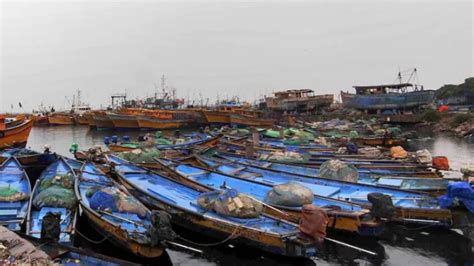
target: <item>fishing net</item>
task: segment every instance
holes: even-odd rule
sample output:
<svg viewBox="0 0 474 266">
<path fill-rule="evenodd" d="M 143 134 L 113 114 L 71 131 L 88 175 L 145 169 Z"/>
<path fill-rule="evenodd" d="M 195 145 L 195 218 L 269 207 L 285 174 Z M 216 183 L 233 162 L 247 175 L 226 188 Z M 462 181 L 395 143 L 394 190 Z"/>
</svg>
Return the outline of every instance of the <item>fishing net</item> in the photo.
<svg viewBox="0 0 474 266">
<path fill-rule="evenodd" d="M 306 187 L 298 183 L 294 182 L 290 182 L 283 184 L 274 186 L 266 195 L 265 202 L 269 204 L 278 206 L 295 207 L 301 207 L 306 204 L 310 204 L 314 201 L 314 196 L 312 191 Z"/>
<path fill-rule="evenodd" d="M 395 214 L 395 208 L 393 204 L 392 198 L 388 195 L 381 193 L 373 192 L 375 193 L 369 193 L 367 196 L 368 201 L 372 204 L 371 211 L 372 215 L 376 217 L 383 218 L 392 218 Z"/>
<path fill-rule="evenodd" d="M 264 136 L 272 138 L 280 138 L 280 132 L 276 130 L 273 130 L 270 129 L 266 130 L 263 134 Z"/>
<path fill-rule="evenodd" d="M 72 189 L 74 184 L 74 178 L 73 176 L 69 174 L 64 174 L 66 175 L 56 175 L 48 178 L 44 178 L 41 182 L 39 188 L 40 192 L 41 191 L 53 186 L 59 186 L 68 189 Z"/>
<path fill-rule="evenodd" d="M 21 192 L 14 188 L 12 188 L 9 186 L 7 187 L 0 187 L 0 202 L 8 202 L 19 201 L 27 199 L 27 195 L 25 193 Z"/>
<path fill-rule="evenodd" d="M 391 135 L 396 137 L 397 136 L 401 135 L 402 134 L 402 130 L 400 128 L 396 127 L 389 127 L 388 129 L 387 127 L 387 132 L 391 134 Z"/>
<path fill-rule="evenodd" d="M 408 154 L 407 151 L 404 150 L 403 147 L 399 146 L 393 146 L 395 147 L 391 147 L 390 150 L 391 157 L 395 159 L 403 159 L 407 158 Z"/>
<path fill-rule="evenodd" d="M 261 203 L 256 201 L 250 197 L 233 189 L 228 189 L 220 191 L 214 191 L 203 193 L 198 197 L 197 201 L 198 205 L 205 209 L 214 211 L 222 215 L 240 218 L 254 218 L 259 217 L 261 213 L 263 208 Z"/>
<path fill-rule="evenodd" d="M 421 163 L 422 164 L 431 164 L 432 162 L 432 158 L 431 153 L 426 149 L 422 149 L 424 150 L 420 150 L 416 151 L 416 158 L 417 162 Z"/>
<path fill-rule="evenodd" d="M 351 130 L 349 134 L 349 138 L 357 138 L 359 137 L 359 133 L 355 130 Z"/>
<path fill-rule="evenodd" d="M 308 160 L 308 155 L 303 155 L 299 153 L 295 152 L 288 151 L 282 152 L 284 151 L 277 151 L 267 154 L 262 154 L 259 159 L 264 160 L 269 160 L 287 162 L 304 162 Z"/>
<path fill-rule="evenodd" d="M 34 198 L 33 203 L 37 208 L 48 207 L 55 207 L 59 208 L 61 207 L 69 209 L 74 209 L 77 203 L 75 195 L 72 189 L 65 188 L 58 185 L 54 185 L 40 191 L 38 195 Z"/>
<path fill-rule="evenodd" d="M 365 156 L 369 158 L 378 158 L 382 155 L 382 151 L 379 149 L 375 147 L 363 147 L 358 150 L 358 153 Z"/>
<path fill-rule="evenodd" d="M 148 228 L 147 233 L 150 237 L 152 246 L 158 245 L 162 240 L 166 240 L 171 241 L 177 237 L 176 233 L 173 230 L 171 224 L 171 215 L 163 211 L 159 211 L 153 210 L 151 216 L 152 225 Z"/>
<path fill-rule="evenodd" d="M 386 129 L 378 129 L 374 131 L 374 134 L 377 136 L 384 136 L 386 131 L 384 130 Z"/>
<path fill-rule="evenodd" d="M 329 160 L 325 162 L 320 166 L 319 175 L 320 177 L 334 180 L 338 180 L 352 182 L 357 182 L 359 176 L 357 168 L 353 165 L 349 165 L 339 160 Z"/>
<path fill-rule="evenodd" d="M 159 150 L 155 149 L 148 149 L 142 150 L 139 149 L 128 152 L 125 152 L 117 153 L 117 156 L 123 159 L 134 163 L 152 162 L 156 161 L 153 159 L 156 158 L 160 156 L 160 154 Z"/>
<path fill-rule="evenodd" d="M 172 145 L 172 142 L 169 140 L 165 138 L 157 138 L 156 140 L 156 144 L 161 145 Z"/>
</svg>

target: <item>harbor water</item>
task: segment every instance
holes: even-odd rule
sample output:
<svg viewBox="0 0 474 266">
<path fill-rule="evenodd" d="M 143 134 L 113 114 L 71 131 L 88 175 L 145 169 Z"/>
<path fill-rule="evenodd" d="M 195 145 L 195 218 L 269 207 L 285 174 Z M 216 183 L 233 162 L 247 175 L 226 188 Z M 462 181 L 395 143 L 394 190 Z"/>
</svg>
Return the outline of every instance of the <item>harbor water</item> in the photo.
<svg viewBox="0 0 474 266">
<path fill-rule="evenodd" d="M 340 245 L 325 243 L 320 248 L 319 254 L 311 260 L 298 261 L 293 259 L 287 259 L 236 246 L 225 244 L 214 247 L 207 247 L 181 242 L 204 252 L 201 253 L 180 249 L 171 248 L 167 251 L 171 261 L 174 265 L 312 265 L 328 265 L 341 264 L 360 265 L 373 264 L 396 265 L 473 265 L 472 245 L 469 239 L 463 235 L 462 230 L 450 230 L 431 227 L 413 228 L 407 228 L 400 226 L 390 226 L 383 235 L 377 238 L 364 238 L 348 235 L 330 235 L 336 239 L 376 253 L 375 257 Z M 69 148 L 72 143 L 77 143 L 80 149 L 85 149 L 97 145 L 103 145 L 103 137 L 115 135 L 119 137 L 126 135 L 133 139 L 145 132 L 123 132 L 91 130 L 86 126 L 57 126 L 55 127 L 34 127 L 29 138 L 28 147 L 39 151 L 43 150 L 44 145 L 49 145 L 52 151 L 65 155 L 70 155 Z M 448 156 L 453 171 L 445 173 L 445 177 L 457 177 L 461 176 L 459 169 L 464 164 L 474 164 L 474 141 L 468 138 L 462 139 L 444 135 L 431 136 L 429 133 L 419 139 L 409 143 L 408 148 L 412 150 L 427 148 L 433 155 Z M 217 241 L 203 238 L 191 232 L 179 230 L 180 234 L 191 241 L 206 244 Z M 89 247 L 95 250 L 102 250 L 113 256 L 128 259 L 120 250 L 111 250 L 106 247 L 101 248 Z M 88 225 L 79 225 L 81 229 Z"/>
</svg>

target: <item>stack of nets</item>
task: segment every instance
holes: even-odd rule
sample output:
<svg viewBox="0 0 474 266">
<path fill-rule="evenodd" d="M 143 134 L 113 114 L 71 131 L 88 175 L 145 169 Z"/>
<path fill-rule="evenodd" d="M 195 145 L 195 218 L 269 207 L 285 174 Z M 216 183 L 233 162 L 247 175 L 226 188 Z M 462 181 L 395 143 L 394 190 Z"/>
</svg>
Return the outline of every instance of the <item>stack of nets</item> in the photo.
<svg viewBox="0 0 474 266">
<path fill-rule="evenodd" d="M 14 188 L 12 188 L 9 186 L 5 187 L 0 187 L 0 202 L 8 202 L 21 201 L 27 199 L 27 195 L 25 193 L 21 192 Z"/>
<path fill-rule="evenodd" d="M 310 204 L 314 201 L 314 196 L 312 191 L 306 187 L 298 183 L 294 182 L 290 182 L 283 184 L 274 186 L 266 195 L 265 202 L 271 205 L 289 207 L 301 207 L 306 204 Z"/>
<path fill-rule="evenodd" d="M 88 190 L 86 194 L 89 198 L 89 203 L 91 208 L 95 210 L 100 210 L 108 212 L 116 212 L 131 213 L 136 214 L 140 217 L 145 217 L 147 213 L 146 207 L 135 198 L 125 193 L 119 189 L 115 187 L 95 187 Z"/>
<path fill-rule="evenodd" d="M 77 203 L 77 201 L 73 189 L 74 181 L 74 177 L 70 174 L 66 174 L 62 175 L 57 175 L 42 179 L 39 188 L 39 192 L 34 199 L 33 203 L 37 208 L 46 207 L 59 207 L 70 209 L 74 209 Z"/>
<path fill-rule="evenodd" d="M 129 152 L 122 152 L 117 154 L 117 156 L 123 159 L 134 163 L 152 162 L 156 161 L 153 159 L 156 158 L 160 156 L 160 154 L 159 150 L 153 148 L 151 149 L 145 149 L 143 150 L 139 149 L 133 150 Z"/>
<path fill-rule="evenodd" d="M 357 168 L 353 165 L 349 165 L 339 160 L 329 160 L 325 162 L 320 166 L 319 175 L 320 177 L 329 179 L 345 181 L 352 182 L 357 182 L 359 176 Z"/>
<path fill-rule="evenodd" d="M 234 189 L 228 189 L 220 191 L 214 191 L 203 193 L 198 197 L 197 201 L 198 205 L 205 209 L 214 211 L 222 215 L 240 218 L 254 218 L 259 217 L 262 211 L 263 207 L 261 203 L 242 193 L 240 193 Z"/>
<path fill-rule="evenodd" d="M 263 154 L 260 159 L 265 160 L 281 161 L 286 162 L 302 162 L 307 160 L 308 158 L 299 153 L 295 152 L 288 151 L 282 152 L 284 151 L 276 151 L 269 154 Z"/>
</svg>

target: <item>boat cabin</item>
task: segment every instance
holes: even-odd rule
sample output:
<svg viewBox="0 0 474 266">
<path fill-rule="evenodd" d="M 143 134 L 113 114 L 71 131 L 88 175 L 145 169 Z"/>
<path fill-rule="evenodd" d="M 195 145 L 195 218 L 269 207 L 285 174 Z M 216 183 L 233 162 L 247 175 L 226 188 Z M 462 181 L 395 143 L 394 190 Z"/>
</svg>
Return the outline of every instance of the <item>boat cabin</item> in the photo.
<svg viewBox="0 0 474 266">
<path fill-rule="evenodd" d="M 297 90 L 289 90 L 277 92 L 274 93 L 276 99 L 286 99 L 299 98 L 303 98 L 310 97 L 314 95 L 314 91 L 309 89 L 301 89 Z"/>
<path fill-rule="evenodd" d="M 420 86 L 420 88 L 416 85 L 414 85 L 410 83 L 401 83 L 399 84 L 389 84 L 381 85 L 359 86 L 353 86 L 353 87 L 356 91 L 357 96 L 358 95 L 376 95 L 380 94 L 397 93 L 404 93 L 409 91 L 409 88 L 414 88 L 414 91 L 423 90 L 423 86 Z"/>
</svg>

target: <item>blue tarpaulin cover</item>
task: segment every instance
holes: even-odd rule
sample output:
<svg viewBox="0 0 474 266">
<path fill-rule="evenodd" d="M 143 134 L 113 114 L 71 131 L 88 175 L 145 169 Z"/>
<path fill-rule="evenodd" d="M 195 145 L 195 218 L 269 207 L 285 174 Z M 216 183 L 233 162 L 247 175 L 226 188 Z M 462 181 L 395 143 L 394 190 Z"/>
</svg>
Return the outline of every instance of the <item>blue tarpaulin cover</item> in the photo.
<svg viewBox="0 0 474 266">
<path fill-rule="evenodd" d="M 447 190 L 447 194 L 439 197 L 438 200 L 439 203 L 442 208 L 447 208 L 456 206 L 461 203 L 472 213 L 474 213 L 474 190 L 469 183 L 465 182 L 454 182 L 449 184 Z"/>
<path fill-rule="evenodd" d="M 95 210 L 104 210 L 108 209 L 114 212 L 118 212 L 119 210 L 117 209 L 115 201 L 112 195 L 109 194 L 99 190 L 98 191 L 94 193 L 92 197 L 89 200 L 90 203 L 90 207 Z"/>
</svg>

